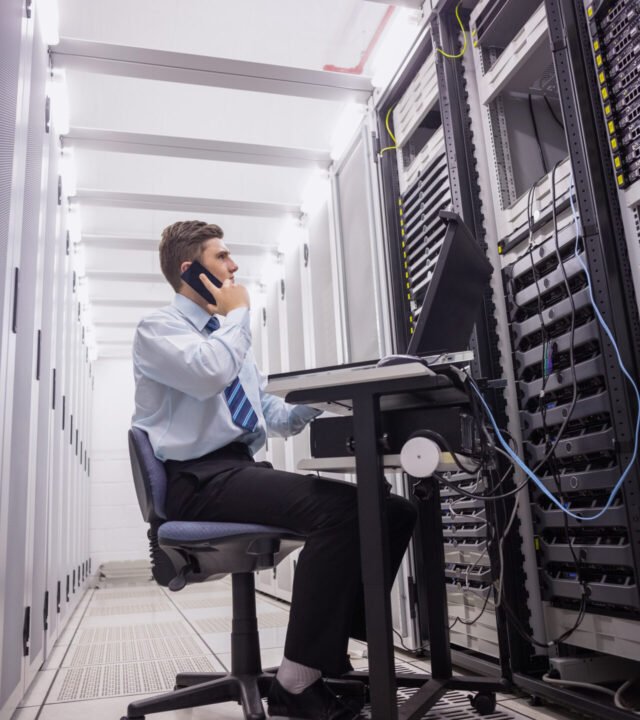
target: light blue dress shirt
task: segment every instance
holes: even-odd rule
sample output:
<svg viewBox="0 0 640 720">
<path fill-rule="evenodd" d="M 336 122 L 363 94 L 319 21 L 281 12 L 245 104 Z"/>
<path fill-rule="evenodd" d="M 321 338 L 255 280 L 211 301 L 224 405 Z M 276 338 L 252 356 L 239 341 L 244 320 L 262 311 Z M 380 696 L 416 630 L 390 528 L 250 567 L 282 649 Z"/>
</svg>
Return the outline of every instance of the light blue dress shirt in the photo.
<svg viewBox="0 0 640 720">
<path fill-rule="evenodd" d="M 254 455 L 264 444 L 268 435 L 286 437 L 300 432 L 308 422 L 321 412 L 312 408 L 287 404 L 282 399 L 264 392 L 266 377 L 257 369 L 251 348 L 250 316 L 247 308 L 237 308 L 224 317 L 218 316 L 222 326 L 212 334 L 204 328 L 210 317 L 207 311 L 183 295 L 177 293 L 172 304 L 157 310 L 140 322 L 135 333 L 133 352 L 135 384 L 135 411 L 131 424 L 146 431 L 157 458 L 163 461 L 195 459 L 233 442 L 245 442 Z M 258 418 L 258 424 L 253 432 L 244 431 L 232 421 L 223 390 L 238 376 Z"/>
</svg>

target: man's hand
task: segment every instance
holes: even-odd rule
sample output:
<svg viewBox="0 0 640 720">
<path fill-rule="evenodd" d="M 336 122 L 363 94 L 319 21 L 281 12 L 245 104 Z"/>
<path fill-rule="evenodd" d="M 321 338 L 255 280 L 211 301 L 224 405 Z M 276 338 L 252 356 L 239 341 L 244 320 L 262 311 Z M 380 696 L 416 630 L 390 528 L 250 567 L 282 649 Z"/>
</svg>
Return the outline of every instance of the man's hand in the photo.
<svg viewBox="0 0 640 720">
<path fill-rule="evenodd" d="M 250 308 L 250 298 L 246 287 L 234 284 L 232 280 L 228 279 L 223 282 L 222 287 L 218 288 L 209 280 L 205 274 L 200 274 L 199 278 L 215 298 L 217 305 L 207 305 L 207 311 L 212 314 L 215 313 L 226 316 L 231 311 L 237 308 L 243 307 Z"/>
</svg>

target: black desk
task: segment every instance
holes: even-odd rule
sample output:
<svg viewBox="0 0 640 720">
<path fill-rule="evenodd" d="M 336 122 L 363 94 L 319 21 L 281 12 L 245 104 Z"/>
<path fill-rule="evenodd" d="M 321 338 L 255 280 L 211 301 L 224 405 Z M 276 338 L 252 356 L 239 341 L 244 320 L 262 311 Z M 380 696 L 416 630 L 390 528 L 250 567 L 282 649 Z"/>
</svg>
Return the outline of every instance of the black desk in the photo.
<svg viewBox="0 0 640 720">
<path fill-rule="evenodd" d="M 363 576 L 369 660 L 369 682 L 373 720 L 417 720 L 448 690 L 470 690 L 479 693 L 478 711 L 493 712 L 491 692 L 506 688 L 502 681 L 478 677 L 453 678 L 450 655 L 441 514 L 438 483 L 433 482 L 420 514 L 426 526 L 422 528 L 423 542 L 433 552 L 423 553 L 425 575 L 433 579 L 426 590 L 432 675 L 401 676 L 404 686 L 420 687 L 416 694 L 398 710 L 396 698 L 396 682 L 392 636 L 389 565 L 382 451 L 378 444 L 381 410 L 383 406 L 400 407 L 404 401 L 415 405 L 415 394 L 432 406 L 468 403 L 466 396 L 454 387 L 446 376 L 409 364 L 395 367 L 395 374 L 387 367 L 375 377 L 376 373 L 360 374 L 354 371 L 349 384 L 339 384 L 327 373 L 325 386 L 319 384 L 317 374 L 312 382 L 300 375 L 300 389 L 281 392 L 288 402 L 299 404 L 319 404 L 349 400 L 353 410 L 355 450 Z M 275 389 L 270 381 L 269 392 Z"/>
</svg>

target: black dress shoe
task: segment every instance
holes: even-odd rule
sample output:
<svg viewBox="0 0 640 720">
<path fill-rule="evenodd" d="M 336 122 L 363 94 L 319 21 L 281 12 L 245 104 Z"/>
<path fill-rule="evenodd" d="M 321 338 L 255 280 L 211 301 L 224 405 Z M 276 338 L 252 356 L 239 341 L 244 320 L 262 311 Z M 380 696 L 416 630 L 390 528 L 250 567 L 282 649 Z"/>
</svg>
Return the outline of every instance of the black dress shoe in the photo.
<svg viewBox="0 0 640 720">
<path fill-rule="evenodd" d="M 267 700 L 268 704 L 268 711 L 270 716 L 281 716 L 303 720 L 356 720 L 361 717 L 358 712 L 346 706 L 326 685 L 323 680 L 319 679 L 299 694 L 290 693 L 284 689 L 276 678 L 273 679 Z"/>
</svg>

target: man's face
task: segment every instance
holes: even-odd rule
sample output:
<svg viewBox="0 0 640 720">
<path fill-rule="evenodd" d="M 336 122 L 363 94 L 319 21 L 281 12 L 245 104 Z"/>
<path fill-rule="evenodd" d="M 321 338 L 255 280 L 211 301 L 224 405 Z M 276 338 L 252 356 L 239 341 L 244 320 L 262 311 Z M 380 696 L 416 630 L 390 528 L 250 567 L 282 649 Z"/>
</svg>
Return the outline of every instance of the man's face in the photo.
<svg viewBox="0 0 640 720">
<path fill-rule="evenodd" d="M 234 274 L 238 271 L 238 266 L 230 256 L 230 252 L 222 239 L 218 238 L 210 238 L 203 247 L 200 261 L 203 266 L 222 282 L 228 279 L 234 280 Z M 181 272 L 184 272 L 190 263 L 182 263 Z"/>
</svg>

